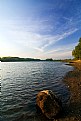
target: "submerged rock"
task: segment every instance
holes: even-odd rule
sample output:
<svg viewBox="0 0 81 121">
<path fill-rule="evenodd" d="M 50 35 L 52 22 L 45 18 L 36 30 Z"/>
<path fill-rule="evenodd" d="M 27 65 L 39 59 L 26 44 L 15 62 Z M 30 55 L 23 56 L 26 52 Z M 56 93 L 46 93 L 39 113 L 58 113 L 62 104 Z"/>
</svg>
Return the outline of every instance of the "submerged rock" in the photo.
<svg viewBox="0 0 81 121">
<path fill-rule="evenodd" d="M 62 109 L 62 105 L 60 100 L 59 102 L 59 100 L 54 93 L 50 90 L 42 90 L 44 91 L 40 91 L 37 96 L 36 101 L 37 106 L 38 106 L 41 111 L 47 118 L 52 119 L 56 117 L 61 111 Z"/>
</svg>

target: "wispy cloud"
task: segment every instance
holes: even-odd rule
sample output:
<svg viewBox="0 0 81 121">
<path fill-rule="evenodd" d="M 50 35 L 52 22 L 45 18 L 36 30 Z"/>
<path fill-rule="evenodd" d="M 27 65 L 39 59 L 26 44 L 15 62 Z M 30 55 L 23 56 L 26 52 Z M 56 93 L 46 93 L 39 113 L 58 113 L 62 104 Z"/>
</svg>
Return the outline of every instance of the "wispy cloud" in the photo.
<svg viewBox="0 0 81 121">
<path fill-rule="evenodd" d="M 69 42 L 67 46 L 63 45 L 59 46 L 61 45 L 57 46 L 56 46 L 51 50 L 49 50 L 43 53 L 41 56 L 42 58 L 46 57 L 44 58 L 48 58 L 48 54 L 49 56 L 49 58 L 59 59 L 64 58 L 72 58 L 72 51 L 77 44 L 77 42 L 75 43 L 69 44 Z"/>
<path fill-rule="evenodd" d="M 49 46 L 51 46 L 51 45 L 56 43 L 56 42 L 61 40 L 67 37 L 72 34 L 78 30 L 76 27 L 74 30 L 69 30 L 69 31 L 64 33 L 60 35 L 61 34 L 53 36 L 49 36 L 46 38 L 47 37 L 43 38 L 47 40 L 47 43 L 41 48 L 44 49 Z"/>
<path fill-rule="evenodd" d="M 6 36 L 5 34 L 5 38 L 9 39 L 7 40 L 15 41 L 16 43 L 20 43 L 25 46 L 29 47 L 34 48 L 40 51 L 44 51 L 45 49 L 46 48 L 52 45 L 53 43 L 54 45 L 57 41 L 61 41 L 60 40 L 65 38 L 72 34 L 78 30 L 76 27 L 74 30 L 69 30 L 69 31 L 64 33 L 60 35 L 61 34 L 57 35 L 53 36 L 55 35 L 42 35 L 37 33 L 22 31 L 23 30 L 17 31 L 7 31 Z"/>
<path fill-rule="evenodd" d="M 72 51 L 68 50 L 64 50 L 66 51 L 55 52 L 50 54 L 46 53 L 41 54 L 40 52 L 39 58 L 40 56 L 42 59 L 51 58 L 55 59 L 59 59 L 72 58 Z"/>
<path fill-rule="evenodd" d="M 37 31 L 35 27 L 34 29 L 36 30 L 32 31 L 28 29 L 32 26 L 30 25 L 29 24 L 29 28 L 23 29 L 23 27 L 19 28 L 21 27 L 19 26 L 14 25 L 13 27 L 13 24 L 9 24 L 9 25 L 10 26 L 6 25 L 7 29 L 5 29 L 5 32 L 1 32 L 1 35 L 3 35 L 5 40 L 9 42 L 13 42 L 12 41 L 16 44 L 21 44 L 21 46 L 26 46 L 27 48 L 31 48 L 41 52 L 45 52 L 46 48 L 50 48 L 48 47 L 63 39 L 69 36 L 78 30 L 76 27 L 74 30 L 74 28 L 64 32 L 60 34 L 61 33 L 57 34 L 53 35 L 53 34 L 51 35 L 47 34 L 45 35 L 44 33 L 44 35 L 39 32 L 37 32 L 38 28 L 37 27 Z M 41 24 L 39 27 L 40 29 Z"/>
<path fill-rule="evenodd" d="M 59 46 L 61 45 L 57 46 L 51 50 L 50 50 L 47 52 L 45 53 L 50 54 L 54 54 L 56 51 L 58 53 L 68 51 L 72 51 L 73 49 L 77 44 L 78 43 L 71 43 L 73 44 L 68 44 L 67 47 L 64 45 L 63 45 Z"/>
</svg>

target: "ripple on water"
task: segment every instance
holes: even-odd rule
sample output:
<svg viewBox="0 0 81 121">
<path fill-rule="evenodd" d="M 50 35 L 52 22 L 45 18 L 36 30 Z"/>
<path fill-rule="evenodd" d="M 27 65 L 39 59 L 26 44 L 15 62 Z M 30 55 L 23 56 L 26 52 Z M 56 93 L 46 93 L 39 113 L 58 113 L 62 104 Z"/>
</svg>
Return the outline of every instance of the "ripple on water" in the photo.
<svg viewBox="0 0 81 121">
<path fill-rule="evenodd" d="M 36 119 L 36 113 L 35 104 L 36 96 L 38 92 L 44 89 L 50 89 L 54 91 L 57 95 L 62 97 L 62 102 L 65 103 L 68 99 L 69 92 L 68 92 L 67 88 L 62 81 L 63 76 L 69 71 L 72 70 L 72 67 L 64 65 L 64 63 L 58 62 L 22 62 L 20 63 L 2 63 L 2 74 L 1 98 L 0 102 L 1 108 L 1 114 L 0 121 L 2 120 L 5 121 L 22 121 L 23 119 L 28 121 L 32 121 L 32 119 Z"/>
</svg>

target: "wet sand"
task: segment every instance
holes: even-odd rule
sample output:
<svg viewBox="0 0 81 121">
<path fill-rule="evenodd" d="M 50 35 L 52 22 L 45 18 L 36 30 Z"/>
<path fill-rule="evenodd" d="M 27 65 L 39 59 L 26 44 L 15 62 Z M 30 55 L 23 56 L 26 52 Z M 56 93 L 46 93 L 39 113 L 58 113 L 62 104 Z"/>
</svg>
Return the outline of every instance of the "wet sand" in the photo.
<svg viewBox="0 0 81 121">
<path fill-rule="evenodd" d="M 67 104 L 63 106 L 63 111 L 61 115 L 61 116 L 56 119 L 52 120 L 44 119 L 44 117 L 39 116 L 37 116 L 41 118 L 39 119 L 38 117 L 38 120 L 36 119 L 35 121 L 77 121 L 81 121 L 81 61 L 73 61 L 75 62 L 70 62 L 72 63 L 68 64 L 74 67 L 74 70 L 67 73 L 63 80 L 66 85 L 67 85 L 68 89 L 70 92 L 70 98 L 67 103 Z"/>
</svg>

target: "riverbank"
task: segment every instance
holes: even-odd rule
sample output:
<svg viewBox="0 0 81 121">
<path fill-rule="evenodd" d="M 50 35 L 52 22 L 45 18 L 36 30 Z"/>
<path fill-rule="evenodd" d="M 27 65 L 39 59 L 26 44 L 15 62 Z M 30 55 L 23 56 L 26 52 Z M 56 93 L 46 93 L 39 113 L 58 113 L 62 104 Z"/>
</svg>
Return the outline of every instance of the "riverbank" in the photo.
<svg viewBox="0 0 81 121">
<path fill-rule="evenodd" d="M 63 111 L 60 117 L 60 118 L 52 120 L 55 121 L 81 121 L 81 61 L 74 61 L 68 64 L 69 65 L 70 65 L 74 67 L 73 71 L 68 72 L 64 78 L 63 80 L 66 85 L 67 86 L 69 91 L 70 91 L 70 97 L 66 105 L 63 106 Z M 39 119 L 42 119 L 37 121 L 50 121 L 50 120 L 42 118 Z"/>
<path fill-rule="evenodd" d="M 70 99 L 68 103 L 68 105 L 65 110 L 66 114 L 64 118 L 63 117 L 62 121 L 81 121 L 81 61 L 74 61 L 72 62 L 68 65 L 74 66 L 74 70 L 69 72 L 68 72 L 63 81 L 65 82 L 70 92 Z M 58 120 L 61 121 L 61 119 Z"/>
</svg>

